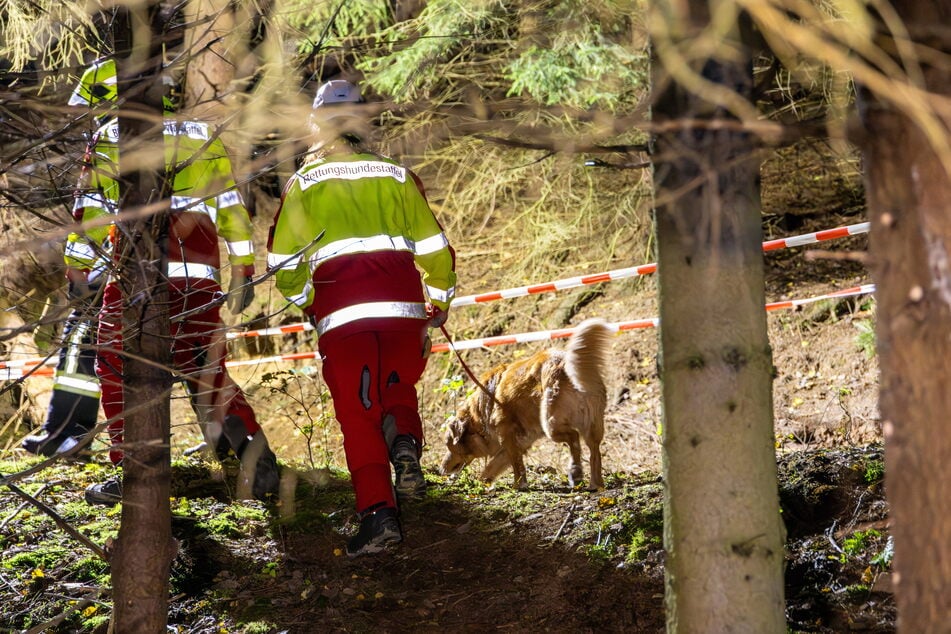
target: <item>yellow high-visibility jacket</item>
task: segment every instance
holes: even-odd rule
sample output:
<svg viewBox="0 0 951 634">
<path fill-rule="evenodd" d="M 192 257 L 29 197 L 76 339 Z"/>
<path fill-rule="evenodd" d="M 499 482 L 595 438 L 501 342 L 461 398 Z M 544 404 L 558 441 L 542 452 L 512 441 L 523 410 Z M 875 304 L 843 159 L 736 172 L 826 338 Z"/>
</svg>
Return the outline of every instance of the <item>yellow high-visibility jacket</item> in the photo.
<svg viewBox="0 0 951 634">
<path fill-rule="evenodd" d="M 164 148 L 166 165 L 173 176 L 171 211 L 167 244 L 169 278 L 213 279 L 219 282 L 220 260 L 218 242 L 219 235 L 224 238 L 233 275 L 247 277 L 254 273 L 251 219 L 236 186 L 228 153 L 212 127 L 206 123 L 166 117 L 164 124 Z M 118 122 L 113 119 L 99 129 L 87 157 L 86 179 L 74 202 L 74 218 L 85 225 L 83 230 L 69 235 L 65 255 L 67 266 L 92 271 L 102 264 L 102 256 L 111 252 L 111 222 L 98 222 L 104 217 L 113 217 L 122 203 L 118 175 Z"/>
<path fill-rule="evenodd" d="M 425 302 L 447 310 L 456 291 L 455 254 L 426 199 L 418 178 L 408 169 L 387 158 L 367 153 L 337 153 L 305 165 L 288 181 L 268 239 L 268 268 L 275 271 L 275 284 L 285 297 L 316 319 L 318 336 L 335 329 L 350 331 L 361 328 L 400 329 L 420 326 L 417 320 L 426 319 Z"/>
</svg>

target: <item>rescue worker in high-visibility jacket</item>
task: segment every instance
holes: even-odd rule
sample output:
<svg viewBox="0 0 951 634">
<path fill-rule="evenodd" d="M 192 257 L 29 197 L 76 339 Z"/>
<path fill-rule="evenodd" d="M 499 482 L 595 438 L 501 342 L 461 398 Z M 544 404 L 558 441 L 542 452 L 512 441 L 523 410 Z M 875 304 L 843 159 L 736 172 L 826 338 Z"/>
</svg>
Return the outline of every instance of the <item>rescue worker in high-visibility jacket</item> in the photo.
<svg viewBox="0 0 951 634">
<path fill-rule="evenodd" d="M 360 520 L 359 530 L 347 545 L 348 556 L 375 553 L 403 539 L 396 502 L 424 495 L 426 483 L 419 461 L 424 440 L 416 386 L 425 368 L 430 347 L 428 328 L 444 324 L 456 288 L 455 254 L 425 197 L 421 183 L 410 170 L 363 147 L 369 122 L 353 115 L 353 108 L 362 100 L 357 86 L 337 79 L 320 86 L 314 101 L 313 120 L 318 141 L 314 148 L 317 158 L 303 165 L 287 183 L 269 235 L 268 264 L 280 292 L 308 315 L 317 332 L 323 377 L 330 391 L 344 440 L 344 447 Z"/>
<path fill-rule="evenodd" d="M 89 252 L 82 262 L 73 261 L 72 250 L 75 244 L 75 234 L 68 240 L 65 255 L 67 266 L 68 296 L 72 309 L 64 324 L 62 340 L 46 417 L 40 433 L 25 437 L 20 446 L 32 453 L 48 456 L 65 453 L 75 448 L 94 428 L 98 419 L 100 400 L 100 384 L 95 370 L 97 327 L 97 317 L 101 304 L 101 284 L 108 260 L 104 255 Z M 93 109 L 94 119 L 99 126 L 111 117 L 116 99 L 116 67 L 113 59 L 107 58 L 97 62 L 86 69 L 68 101 L 68 105 Z M 81 193 L 75 202 L 82 206 Z"/>
<path fill-rule="evenodd" d="M 163 127 L 165 160 L 173 179 L 166 251 L 173 364 L 183 379 L 207 437 L 221 459 L 232 451 L 242 462 L 242 476 L 254 497 L 264 500 L 278 493 L 279 467 L 252 409 L 226 369 L 219 301 L 221 296 L 219 236 L 224 239 L 231 268 L 232 285 L 227 297 L 230 310 L 236 313 L 247 307 L 253 299 L 252 277 L 254 270 L 251 220 L 235 184 L 229 156 L 215 129 L 207 123 L 178 118 L 167 112 Z M 121 199 L 116 171 L 118 164 L 118 122 L 112 119 L 99 130 L 89 164 L 89 182 L 77 212 L 88 229 L 70 237 L 73 268 L 87 268 L 89 257 L 112 250 L 117 224 L 96 225 L 97 219 L 117 213 Z M 118 283 L 112 277 L 106 282 L 99 322 L 97 372 L 101 383 L 103 411 L 110 422 L 108 428 L 112 447 L 109 459 L 120 465 L 123 426 L 122 347 L 123 300 Z M 89 503 L 114 504 L 121 500 L 121 480 L 116 478 L 87 487 L 85 498 Z"/>
</svg>

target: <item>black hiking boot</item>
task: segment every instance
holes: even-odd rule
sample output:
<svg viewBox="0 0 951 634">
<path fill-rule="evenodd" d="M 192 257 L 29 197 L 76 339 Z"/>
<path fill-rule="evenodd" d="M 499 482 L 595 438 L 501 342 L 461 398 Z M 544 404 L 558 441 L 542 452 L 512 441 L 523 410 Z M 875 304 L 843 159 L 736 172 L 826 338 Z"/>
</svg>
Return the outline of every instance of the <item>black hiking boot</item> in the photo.
<svg viewBox="0 0 951 634">
<path fill-rule="evenodd" d="M 265 446 L 261 454 L 258 458 L 256 465 L 254 482 L 252 488 L 252 493 L 256 499 L 263 501 L 268 501 L 279 495 L 280 475 L 280 471 L 275 454 L 268 446 Z"/>
<path fill-rule="evenodd" d="M 346 549 L 347 555 L 352 558 L 368 554 L 374 554 L 384 551 L 388 546 L 400 543 L 403 538 L 396 507 L 386 507 L 362 516 L 360 527 L 357 533 L 348 543 Z"/>
<path fill-rule="evenodd" d="M 394 488 L 398 498 L 402 500 L 410 500 L 419 499 L 425 496 L 427 485 L 419 460 L 416 440 L 411 435 L 399 435 L 394 441 L 391 451 L 391 461 L 394 467 L 395 477 L 395 483 Z"/>
<path fill-rule="evenodd" d="M 47 457 L 68 452 L 79 444 L 81 438 L 66 434 L 61 434 L 52 436 L 45 430 L 38 434 L 26 436 L 21 442 L 21 447 L 25 450 L 33 454 Z M 69 457 L 75 461 L 88 462 L 88 457 L 81 453 Z"/>
<path fill-rule="evenodd" d="M 102 483 L 91 485 L 85 489 L 84 497 L 87 503 L 92 504 L 110 506 L 114 506 L 120 502 L 122 494 L 121 481 L 117 478 L 113 478 Z"/>
</svg>

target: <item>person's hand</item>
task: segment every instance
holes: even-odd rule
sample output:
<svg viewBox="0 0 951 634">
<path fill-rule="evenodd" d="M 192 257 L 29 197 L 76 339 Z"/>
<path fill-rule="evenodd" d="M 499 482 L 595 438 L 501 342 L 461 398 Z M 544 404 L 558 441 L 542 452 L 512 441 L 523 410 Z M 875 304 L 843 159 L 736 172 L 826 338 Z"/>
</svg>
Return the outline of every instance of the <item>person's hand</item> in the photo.
<svg viewBox="0 0 951 634">
<path fill-rule="evenodd" d="M 428 318 L 428 328 L 439 328 L 444 325 L 448 318 L 448 309 L 445 310 L 438 307 L 433 304 L 426 304 L 426 311 Z"/>
<path fill-rule="evenodd" d="M 88 274 L 85 270 L 68 267 L 66 271 L 66 277 L 68 282 L 67 291 L 67 296 L 70 301 L 77 301 L 84 300 L 92 295 L 93 292 L 88 281 Z"/>
<path fill-rule="evenodd" d="M 236 275 L 231 277 L 229 289 L 227 297 L 227 304 L 228 308 L 232 314 L 238 314 L 247 308 L 251 303 L 254 297 L 254 287 L 252 283 L 253 278 L 250 276 L 238 276 Z"/>
</svg>

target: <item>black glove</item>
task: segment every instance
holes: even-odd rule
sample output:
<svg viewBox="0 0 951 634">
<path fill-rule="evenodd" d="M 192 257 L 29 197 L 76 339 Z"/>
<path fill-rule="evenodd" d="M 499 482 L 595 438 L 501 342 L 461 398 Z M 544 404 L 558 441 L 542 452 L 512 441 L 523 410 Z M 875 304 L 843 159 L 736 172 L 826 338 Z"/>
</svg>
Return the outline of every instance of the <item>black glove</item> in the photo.
<svg viewBox="0 0 951 634">
<path fill-rule="evenodd" d="M 448 309 L 444 310 L 432 304 L 426 304 L 426 311 L 429 318 L 427 326 L 430 328 L 439 328 L 444 325 L 448 318 Z"/>
<path fill-rule="evenodd" d="M 252 284 L 253 278 L 250 276 L 232 276 L 227 297 L 227 304 L 229 311 L 233 314 L 238 314 L 247 308 L 253 300 L 254 296 L 254 287 Z"/>
</svg>

